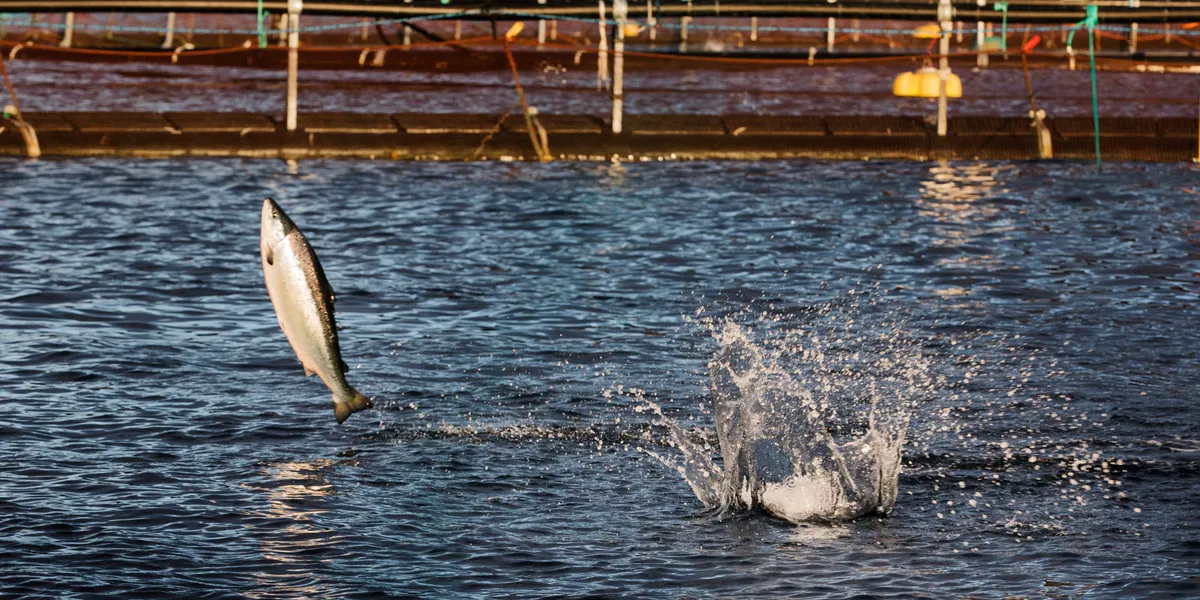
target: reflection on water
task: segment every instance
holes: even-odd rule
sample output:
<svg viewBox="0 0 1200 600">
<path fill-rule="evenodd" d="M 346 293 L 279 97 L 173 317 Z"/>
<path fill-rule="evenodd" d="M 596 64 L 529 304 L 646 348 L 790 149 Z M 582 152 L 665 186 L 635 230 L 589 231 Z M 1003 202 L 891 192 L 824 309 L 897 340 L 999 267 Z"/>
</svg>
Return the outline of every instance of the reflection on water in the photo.
<svg viewBox="0 0 1200 600">
<path fill-rule="evenodd" d="M 986 163 L 960 163 L 950 164 L 945 160 L 929 168 L 929 178 L 921 182 L 921 195 L 918 201 L 921 217 L 931 218 L 943 223 L 958 225 L 976 223 L 981 225 L 996 215 L 998 209 L 983 200 L 1008 190 L 999 186 L 1003 175 L 1015 169 L 1012 165 L 990 165 Z M 944 231 L 952 246 L 984 231 L 980 225 L 964 232 L 957 228 L 947 227 Z"/>
<path fill-rule="evenodd" d="M 824 524 L 800 523 L 790 533 L 786 542 L 783 547 L 792 546 L 799 546 L 816 541 L 833 540 L 848 537 L 852 532 L 853 524 Z"/>
<path fill-rule="evenodd" d="M 1004 214 L 1004 208 L 992 200 L 1009 190 L 1001 184 L 1017 170 L 1010 164 L 994 165 L 986 163 L 951 163 L 940 161 L 929 169 L 929 178 L 921 182 L 921 194 L 916 200 L 919 216 L 932 221 L 935 238 L 929 241 L 933 251 L 932 263 L 948 270 L 958 270 L 969 267 L 975 269 L 1000 269 L 1004 267 L 982 242 L 981 237 L 1003 235 L 1013 227 Z M 974 281 L 965 281 L 960 285 L 953 284 L 940 286 L 931 291 L 944 298 L 969 296 L 974 288 L 986 287 L 973 285 Z"/>
<path fill-rule="evenodd" d="M 337 558 L 342 536 L 321 524 L 320 516 L 329 511 L 325 500 L 336 492 L 334 486 L 326 480 L 326 472 L 336 465 L 335 461 L 318 460 L 310 462 L 282 462 L 261 464 L 260 473 L 265 480 L 246 486 L 266 493 L 268 510 L 257 514 L 263 519 L 255 519 L 251 535 L 259 541 L 268 568 L 253 574 L 257 586 L 246 594 L 252 598 L 304 598 L 330 597 L 335 591 L 322 577 L 322 567 Z"/>
</svg>

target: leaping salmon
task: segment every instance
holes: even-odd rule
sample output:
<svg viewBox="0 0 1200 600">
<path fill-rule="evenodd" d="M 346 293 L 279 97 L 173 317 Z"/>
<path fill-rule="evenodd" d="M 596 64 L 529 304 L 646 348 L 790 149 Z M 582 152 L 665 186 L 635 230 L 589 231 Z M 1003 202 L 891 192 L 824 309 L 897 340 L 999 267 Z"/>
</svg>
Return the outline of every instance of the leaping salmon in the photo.
<svg viewBox="0 0 1200 600">
<path fill-rule="evenodd" d="M 276 202 L 269 198 L 263 201 L 261 216 L 260 249 L 266 286 L 282 330 L 303 366 L 306 375 L 317 374 L 332 393 L 336 420 L 341 424 L 354 412 L 372 407 L 371 401 L 346 383 L 347 366 L 341 357 L 334 315 L 335 296 L 315 253 L 302 233 Z"/>
</svg>

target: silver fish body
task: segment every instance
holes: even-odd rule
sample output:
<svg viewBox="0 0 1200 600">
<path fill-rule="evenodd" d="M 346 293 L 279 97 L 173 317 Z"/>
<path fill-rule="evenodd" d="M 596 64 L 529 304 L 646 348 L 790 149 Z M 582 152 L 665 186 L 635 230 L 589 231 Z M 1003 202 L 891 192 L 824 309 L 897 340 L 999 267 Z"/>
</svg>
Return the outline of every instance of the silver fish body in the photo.
<svg viewBox="0 0 1200 600">
<path fill-rule="evenodd" d="M 281 328 L 308 375 L 317 374 L 332 393 L 336 419 L 340 424 L 354 412 L 371 407 L 370 401 L 346 382 L 347 367 L 341 357 L 334 314 L 334 295 L 315 253 L 302 233 L 277 204 L 269 198 L 263 202 L 261 216 L 260 247 L 265 283 Z"/>
</svg>

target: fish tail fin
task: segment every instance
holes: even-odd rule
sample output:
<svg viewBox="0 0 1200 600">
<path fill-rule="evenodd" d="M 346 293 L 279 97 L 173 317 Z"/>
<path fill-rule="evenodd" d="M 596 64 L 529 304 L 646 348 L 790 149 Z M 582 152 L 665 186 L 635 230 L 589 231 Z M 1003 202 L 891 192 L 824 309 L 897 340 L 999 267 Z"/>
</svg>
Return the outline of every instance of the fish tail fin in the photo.
<svg viewBox="0 0 1200 600">
<path fill-rule="evenodd" d="M 335 417 L 339 424 L 343 423 L 352 413 L 372 407 L 372 404 L 368 398 L 351 387 L 348 393 L 339 397 L 336 393 L 333 399 L 334 403 Z"/>
</svg>

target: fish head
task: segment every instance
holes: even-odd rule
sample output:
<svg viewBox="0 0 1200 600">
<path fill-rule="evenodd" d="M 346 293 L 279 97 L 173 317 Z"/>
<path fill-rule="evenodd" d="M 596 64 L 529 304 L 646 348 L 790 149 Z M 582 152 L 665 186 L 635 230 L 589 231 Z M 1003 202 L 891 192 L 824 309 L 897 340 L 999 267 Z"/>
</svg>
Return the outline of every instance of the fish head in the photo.
<svg viewBox="0 0 1200 600">
<path fill-rule="evenodd" d="M 295 225 L 278 204 L 272 198 L 266 198 L 263 203 L 261 214 L 260 237 L 260 248 L 264 257 L 268 256 L 273 248 L 283 241 L 286 237 L 297 229 Z"/>
</svg>

